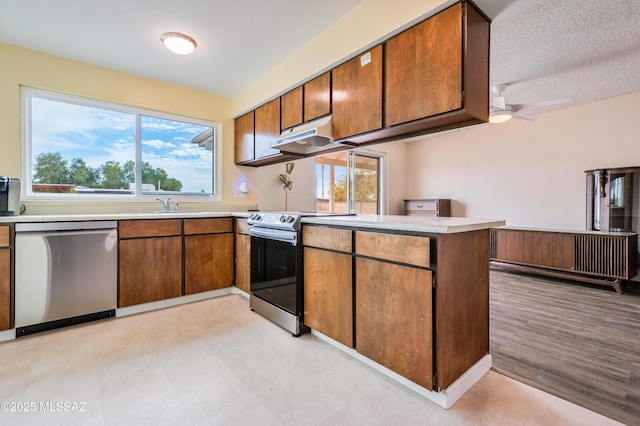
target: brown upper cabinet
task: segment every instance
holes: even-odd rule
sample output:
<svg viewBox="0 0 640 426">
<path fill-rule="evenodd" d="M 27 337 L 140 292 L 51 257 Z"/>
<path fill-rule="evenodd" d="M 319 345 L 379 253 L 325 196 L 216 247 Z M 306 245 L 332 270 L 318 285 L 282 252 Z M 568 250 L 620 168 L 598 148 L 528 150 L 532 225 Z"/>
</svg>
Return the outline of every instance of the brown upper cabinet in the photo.
<svg viewBox="0 0 640 426">
<path fill-rule="evenodd" d="M 490 20 L 470 2 L 461 2 L 454 5 L 386 41 L 385 53 L 385 117 L 384 130 L 376 134 L 376 141 L 381 142 L 400 137 L 410 137 L 433 132 L 487 122 L 489 114 L 489 44 Z"/>
<path fill-rule="evenodd" d="M 299 86 L 281 96 L 281 128 L 284 130 L 300 124 L 303 122 L 303 86 Z"/>
<path fill-rule="evenodd" d="M 462 42 L 462 4 L 457 4 L 386 41 L 385 64 L 385 126 L 390 126 L 462 108 Z"/>
<path fill-rule="evenodd" d="M 235 119 L 234 128 L 235 152 L 235 163 L 237 164 L 246 162 L 254 159 L 255 154 L 254 147 L 254 119 L 255 115 L 254 111 L 251 111 Z"/>
<path fill-rule="evenodd" d="M 340 65 L 333 70 L 332 94 L 333 124 L 333 136 L 336 141 L 347 137 L 377 130 L 382 127 L 382 82 L 383 58 L 382 45 L 378 45 L 372 49 Z"/>
<path fill-rule="evenodd" d="M 280 98 L 277 98 L 259 107 L 255 111 L 255 157 L 258 158 L 279 154 L 279 150 L 269 148 L 269 145 L 273 144 L 278 138 L 280 134 Z"/>
<path fill-rule="evenodd" d="M 299 157 L 291 154 L 281 154 L 280 151 L 269 148 L 269 146 L 276 141 L 280 133 L 280 97 L 266 104 L 235 119 L 234 123 L 235 161 L 236 164 L 245 165 L 258 166 L 287 161 Z"/>
<path fill-rule="evenodd" d="M 281 129 L 284 130 L 329 114 L 331 113 L 331 72 L 327 72 L 293 89 L 281 96 Z"/>
<path fill-rule="evenodd" d="M 331 72 L 327 72 L 304 84 L 304 120 L 305 122 L 327 115 L 331 113 Z"/>
<path fill-rule="evenodd" d="M 282 130 L 332 113 L 333 139 L 355 146 L 389 141 L 487 122 L 489 115 L 489 54 L 490 20 L 471 2 L 461 1 L 311 80 L 283 95 L 272 102 L 282 101 Z M 256 143 L 255 160 L 238 162 L 239 151 L 243 149 L 236 134 L 236 163 L 255 166 L 286 161 L 296 157 L 289 154 L 275 155 L 273 151 L 258 149 L 258 111 L 267 104 L 256 109 Z"/>
</svg>

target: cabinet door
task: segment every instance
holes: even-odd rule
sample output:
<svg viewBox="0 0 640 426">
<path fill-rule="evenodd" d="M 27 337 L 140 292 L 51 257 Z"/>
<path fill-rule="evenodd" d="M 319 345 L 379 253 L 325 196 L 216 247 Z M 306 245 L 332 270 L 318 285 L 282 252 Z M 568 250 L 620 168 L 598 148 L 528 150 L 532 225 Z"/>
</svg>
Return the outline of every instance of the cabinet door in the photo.
<svg viewBox="0 0 640 426">
<path fill-rule="evenodd" d="M 331 112 L 331 72 L 327 72 L 304 84 L 304 122 L 309 121 L 322 116 L 327 115 Z"/>
<path fill-rule="evenodd" d="M 432 331 L 432 273 L 427 270 L 398 265 L 369 259 L 356 258 L 356 350 L 365 356 L 377 362 L 427 389 L 433 389 Z"/>
<path fill-rule="evenodd" d="M 235 256 L 236 256 L 235 267 L 235 282 L 237 288 L 247 293 L 250 293 L 251 248 L 250 247 L 250 236 L 243 234 L 235 234 L 236 243 Z"/>
<path fill-rule="evenodd" d="M 255 158 L 261 158 L 281 153 L 276 149 L 269 148 L 269 145 L 273 144 L 278 138 L 280 134 L 280 97 L 270 102 L 255 109 Z"/>
<path fill-rule="evenodd" d="M 180 296 L 182 295 L 182 236 L 164 237 L 120 240 L 119 245 L 119 301 L 118 306 L 122 307 Z"/>
<path fill-rule="evenodd" d="M 11 265 L 10 248 L 0 248 L 0 330 L 6 330 L 10 328 L 11 288 Z"/>
<path fill-rule="evenodd" d="M 284 94 L 281 98 L 281 128 L 286 129 L 301 124 L 303 120 L 303 87 L 300 86 Z"/>
<path fill-rule="evenodd" d="M 304 247 L 304 324 L 349 347 L 353 347 L 353 319 L 352 258 L 350 254 L 339 253 Z"/>
<path fill-rule="evenodd" d="M 191 294 L 223 288 L 231 286 L 233 282 L 234 270 L 233 234 L 227 233 L 223 234 L 195 235 L 186 236 L 184 240 L 185 266 L 185 294 Z"/>
<path fill-rule="evenodd" d="M 248 161 L 253 160 L 255 156 L 254 137 L 254 110 L 235 119 L 234 124 L 234 130 L 235 162 L 236 164 Z"/>
<path fill-rule="evenodd" d="M 385 53 L 385 128 L 394 125 L 462 108 L 462 4 L 457 4 L 401 33 L 387 41 Z"/>
<path fill-rule="evenodd" d="M 382 125 L 382 46 L 378 45 L 369 51 L 337 67 L 332 72 L 333 78 L 332 87 L 333 135 L 335 139 L 342 139 L 347 137 L 380 129 Z"/>
</svg>

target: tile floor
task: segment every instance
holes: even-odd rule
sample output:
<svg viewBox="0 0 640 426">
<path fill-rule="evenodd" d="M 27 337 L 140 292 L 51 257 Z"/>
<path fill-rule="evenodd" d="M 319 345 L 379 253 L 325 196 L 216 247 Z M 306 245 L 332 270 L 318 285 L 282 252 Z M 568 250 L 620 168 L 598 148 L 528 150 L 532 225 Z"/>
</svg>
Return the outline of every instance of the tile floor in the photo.
<svg viewBox="0 0 640 426">
<path fill-rule="evenodd" d="M 222 297 L 152 312 L 60 329 L 0 343 L 0 401 L 9 402 L 9 409 L 32 407 L 32 412 L 4 411 L 7 404 L 3 404 L 0 419 L 1 425 L 134 425 L 418 425 L 614 425 L 619 423 L 491 371 L 450 409 L 446 410 L 309 334 L 297 338 L 249 310 L 247 299 L 238 294 Z"/>
</svg>

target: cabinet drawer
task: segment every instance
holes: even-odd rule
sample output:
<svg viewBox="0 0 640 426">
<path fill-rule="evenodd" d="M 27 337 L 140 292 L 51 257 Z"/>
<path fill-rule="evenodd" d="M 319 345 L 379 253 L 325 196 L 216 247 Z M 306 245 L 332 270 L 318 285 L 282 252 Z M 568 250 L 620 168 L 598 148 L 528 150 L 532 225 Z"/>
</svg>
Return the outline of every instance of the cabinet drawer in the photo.
<svg viewBox="0 0 640 426">
<path fill-rule="evenodd" d="M 340 229 L 321 226 L 309 226 L 307 225 L 303 227 L 302 237 L 303 241 L 303 245 L 351 253 L 352 251 L 352 234 L 350 230 L 346 229 Z"/>
<path fill-rule="evenodd" d="M 430 267 L 430 239 L 427 237 L 377 233 L 358 231 L 356 233 L 356 254 L 359 255 L 424 267 Z"/>
<path fill-rule="evenodd" d="M 139 220 L 119 221 L 118 228 L 119 238 L 127 238 L 148 237 L 181 235 L 182 233 L 181 219 L 171 219 L 155 220 Z"/>
<path fill-rule="evenodd" d="M 10 244 L 10 227 L 8 226 L 0 226 L 0 247 L 8 247 Z"/>
<path fill-rule="evenodd" d="M 247 222 L 247 219 L 241 218 L 236 218 L 235 221 L 235 230 L 237 234 L 249 234 L 249 226 Z"/>
<path fill-rule="evenodd" d="M 184 235 L 201 234 L 224 233 L 232 233 L 232 218 L 205 218 L 201 219 L 184 219 Z"/>
<path fill-rule="evenodd" d="M 405 204 L 405 209 L 408 211 L 431 212 L 438 212 L 438 201 L 434 200 L 425 200 L 423 201 L 407 201 Z"/>
</svg>

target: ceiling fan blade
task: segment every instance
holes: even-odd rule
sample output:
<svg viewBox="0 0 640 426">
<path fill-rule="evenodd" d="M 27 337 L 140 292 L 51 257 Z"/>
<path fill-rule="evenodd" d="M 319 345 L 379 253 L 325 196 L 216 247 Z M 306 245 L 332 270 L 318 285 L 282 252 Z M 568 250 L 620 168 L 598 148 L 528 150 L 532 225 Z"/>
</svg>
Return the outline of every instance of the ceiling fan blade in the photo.
<svg viewBox="0 0 640 426">
<path fill-rule="evenodd" d="M 535 119 L 533 116 L 519 112 L 513 112 L 513 117 L 529 121 L 534 121 Z"/>
<path fill-rule="evenodd" d="M 511 104 L 511 107 L 514 112 L 517 112 L 523 110 L 536 109 L 549 107 L 562 105 L 570 103 L 572 99 L 567 98 L 563 99 L 559 99 L 530 103 L 515 104 Z"/>
<path fill-rule="evenodd" d="M 506 106 L 505 99 L 503 96 L 494 96 L 492 99 L 492 104 L 491 106 L 497 109 L 501 110 L 505 110 Z"/>
</svg>

